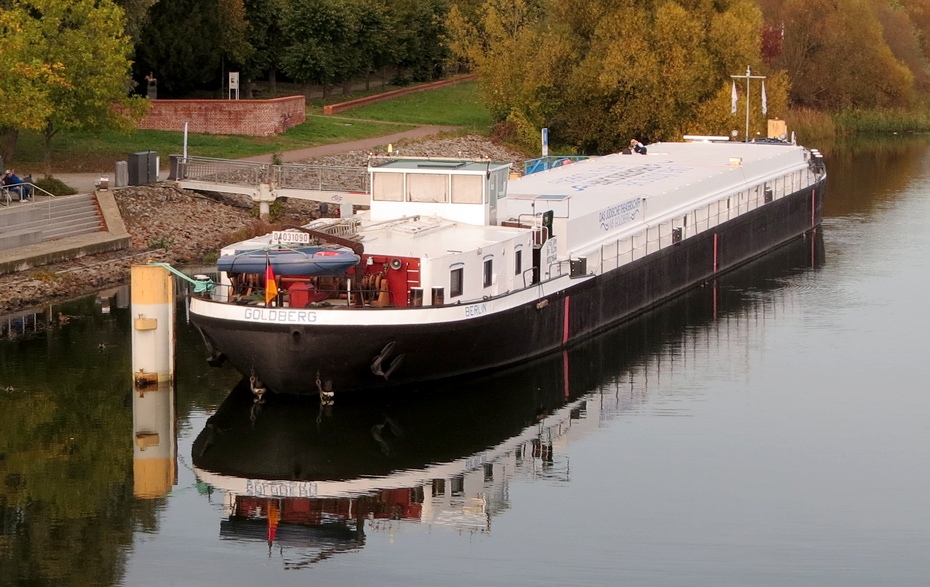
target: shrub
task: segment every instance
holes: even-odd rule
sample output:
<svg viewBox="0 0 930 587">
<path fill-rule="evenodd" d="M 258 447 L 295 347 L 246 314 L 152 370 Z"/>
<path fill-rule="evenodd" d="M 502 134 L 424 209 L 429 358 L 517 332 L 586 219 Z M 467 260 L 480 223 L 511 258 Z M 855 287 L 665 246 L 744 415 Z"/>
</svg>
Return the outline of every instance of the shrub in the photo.
<svg viewBox="0 0 930 587">
<path fill-rule="evenodd" d="M 159 249 L 163 249 L 168 250 L 174 241 L 174 237 L 170 235 L 162 235 L 152 239 L 148 244 L 148 248 Z"/>
<path fill-rule="evenodd" d="M 73 195 L 77 193 L 76 189 L 67 185 L 57 178 L 50 177 L 36 179 L 32 182 L 40 189 L 57 196 Z"/>
</svg>

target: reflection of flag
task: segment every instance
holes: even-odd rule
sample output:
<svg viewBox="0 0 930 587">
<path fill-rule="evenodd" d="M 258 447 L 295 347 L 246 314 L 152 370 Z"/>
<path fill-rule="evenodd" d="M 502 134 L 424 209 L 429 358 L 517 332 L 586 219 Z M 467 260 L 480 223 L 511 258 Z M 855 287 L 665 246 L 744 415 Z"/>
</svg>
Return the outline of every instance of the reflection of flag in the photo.
<svg viewBox="0 0 930 587">
<path fill-rule="evenodd" d="M 267 520 L 268 524 L 267 533 L 267 540 L 270 544 L 276 539 L 276 530 L 279 523 L 280 515 L 280 510 L 274 502 L 268 502 Z"/>
<path fill-rule="evenodd" d="M 265 280 L 265 298 L 266 304 L 270 303 L 278 294 L 275 278 L 270 262 L 266 267 Z"/>
<path fill-rule="evenodd" d="M 735 84 L 735 80 L 732 85 L 731 100 L 731 113 L 734 114 L 737 112 L 737 92 Z"/>
<path fill-rule="evenodd" d="M 767 114 L 767 100 L 764 80 L 762 81 L 761 102 L 761 106 L 762 114 L 765 115 Z"/>
</svg>

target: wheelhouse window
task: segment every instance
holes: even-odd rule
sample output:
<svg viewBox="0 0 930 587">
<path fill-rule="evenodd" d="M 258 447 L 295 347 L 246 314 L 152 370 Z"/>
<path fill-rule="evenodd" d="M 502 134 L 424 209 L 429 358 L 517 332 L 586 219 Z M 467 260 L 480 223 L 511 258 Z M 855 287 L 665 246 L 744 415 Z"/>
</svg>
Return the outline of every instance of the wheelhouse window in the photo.
<svg viewBox="0 0 930 587">
<path fill-rule="evenodd" d="M 452 203 L 481 204 L 483 200 L 483 182 L 481 176 L 473 175 L 452 175 Z"/>
<path fill-rule="evenodd" d="M 493 277 L 493 259 L 489 259 L 484 260 L 483 269 L 483 287 L 487 288 L 492 285 Z"/>
<path fill-rule="evenodd" d="M 514 262 L 515 271 L 515 275 L 519 276 L 522 272 L 522 250 L 519 249 L 515 251 Z"/>
<path fill-rule="evenodd" d="M 403 174 L 397 173 L 374 173 L 372 179 L 372 199 L 376 201 L 403 201 L 404 197 L 403 184 L 404 186 L 404 178 Z"/>
<path fill-rule="evenodd" d="M 438 174 L 422 174 L 412 173 L 407 175 L 407 201 L 412 202 L 439 203 L 444 203 L 449 201 L 449 176 Z"/>
<path fill-rule="evenodd" d="M 451 270 L 450 275 L 450 298 L 454 298 L 463 294 L 463 277 L 464 269 L 460 267 Z"/>
</svg>

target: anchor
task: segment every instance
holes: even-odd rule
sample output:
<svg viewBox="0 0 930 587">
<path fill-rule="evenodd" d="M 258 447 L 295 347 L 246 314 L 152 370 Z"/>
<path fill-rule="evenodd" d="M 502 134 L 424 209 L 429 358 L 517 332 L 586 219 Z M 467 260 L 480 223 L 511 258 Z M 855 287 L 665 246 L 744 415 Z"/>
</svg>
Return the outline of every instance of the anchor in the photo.
<svg viewBox="0 0 930 587">
<path fill-rule="evenodd" d="M 260 379 L 256 376 L 253 367 L 249 380 L 251 390 L 253 394 L 253 404 L 250 413 L 250 420 L 254 428 L 256 420 L 262 409 L 262 404 L 264 404 L 264 395 L 267 391 Z"/>
<path fill-rule="evenodd" d="M 384 428 L 387 427 L 395 438 L 404 438 L 404 432 L 390 417 L 386 416 L 384 422 L 373 426 L 370 431 L 372 437 L 379 445 L 383 454 L 389 456 L 393 456 L 393 449 L 388 439 L 383 436 Z"/>
<path fill-rule="evenodd" d="M 317 371 L 315 382 L 318 390 L 320 400 L 321 410 L 323 406 L 332 406 L 334 403 L 334 397 L 335 393 L 332 389 L 332 385 L 331 381 L 323 382 L 321 379 L 320 372 Z"/>
<path fill-rule="evenodd" d="M 390 341 L 373 360 L 371 365 L 371 369 L 374 374 L 383 377 L 388 380 L 390 376 L 403 362 L 405 355 L 401 354 L 395 357 L 390 363 L 386 371 L 383 368 L 383 364 L 391 354 L 396 345 L 396 341 Z"/>
</svg>

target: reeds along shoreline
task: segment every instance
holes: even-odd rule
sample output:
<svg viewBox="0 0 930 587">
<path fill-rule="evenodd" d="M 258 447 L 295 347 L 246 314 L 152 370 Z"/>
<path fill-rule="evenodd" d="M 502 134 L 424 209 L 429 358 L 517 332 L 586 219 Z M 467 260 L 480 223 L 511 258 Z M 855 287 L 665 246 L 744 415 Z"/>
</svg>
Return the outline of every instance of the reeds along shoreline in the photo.
<svg viewBox="0 0 930 587">
<path fill-rule="evenodd" d="M 831 113 L 802 108 L 792 109 L 786 117 L 789 126 L 802 141 L 829 139 L 846 135 L 895 132 L 930 132 L 930 103 L 923 103 L 909 109 L 852 109 Z"/>
</svg>

